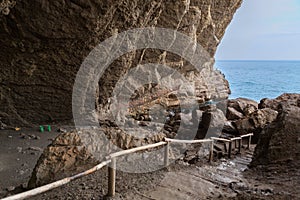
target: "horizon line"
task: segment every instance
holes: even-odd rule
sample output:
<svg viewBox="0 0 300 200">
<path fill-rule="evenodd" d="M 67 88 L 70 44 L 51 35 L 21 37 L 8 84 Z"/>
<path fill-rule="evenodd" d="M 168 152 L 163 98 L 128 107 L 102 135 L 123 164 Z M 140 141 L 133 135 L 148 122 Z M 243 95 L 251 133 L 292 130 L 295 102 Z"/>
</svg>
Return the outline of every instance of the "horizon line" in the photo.
<svg viewBox="0 0 300 200">
<path fill-rule="evenodd" d="M 298 60 L 289 60 L 281 59 L 283 60 L 275 59 L 274 60 L 268 59 L 215 59 L 215 61 L 300 61 L 300 59 Z"/>
</svg>

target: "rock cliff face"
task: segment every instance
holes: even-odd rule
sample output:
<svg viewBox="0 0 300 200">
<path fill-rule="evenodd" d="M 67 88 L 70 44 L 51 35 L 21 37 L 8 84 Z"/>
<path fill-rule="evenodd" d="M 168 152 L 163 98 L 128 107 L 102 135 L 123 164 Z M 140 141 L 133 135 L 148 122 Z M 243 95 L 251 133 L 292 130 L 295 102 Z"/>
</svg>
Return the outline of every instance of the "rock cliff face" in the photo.
<svg viewBox="0 0 300 200">
<path fill-rule="evenodd" d="M 113 35 L 130 29 L 144 27 L 160 27 L 174 29 L 193 37 L 213 56 L 226 28 L 242 0 L 132 0 L 111 1 L 107 0 L 25 0 L 21 1 L 9 0 L 0 0 L 0 69 L 0 117 L 4 123 L 17 125 L 29 125 L 40 123 L 60 122 L 72 119 L 72 88 L 76 74 L 83 60 L 93 48 L 102 41 Z M 106 71 L 99 85 L 99 108 L 105 105 L 118 79 L 131 67 L 139 62 L 146 63 L 150 61 L 158 61 L 165 52 L 148 50 L 128 53 L 113 63 Z M 228 84 L 220 72 L 213 70 L 213 61 L 202 76 L 195 74 L 193 79 L 198 86 L 197 94 L 202 101 L 218 98 L 227 98 L 229 91 Z M 176 55 L 166 56 L 165 63 L 176 69 L 180 69 L 183 74 L 188 75 L 188 63 Z M 216 85 L 209 85 L 202 77 L 211 78 L 218 84 L 223 86 L 221 91 L 216 89 Z"/>
<path fill-rule="evenodd" d="M 254 154 L 251 166 L 265 165 L 276 164 L 282 164 L 283 167 L 288 166 L 292 163 L 298 164 L 299 167 L 300 151 L 300 106 L 299 102 L 300 98 L 300 94 L 284 94 L 274 99 L 263 99 L 260 103 L 259 107 L 264 108 L 269 108 L 276 109 L 279 113 L 277 119 L 270 124 L 271 125 L 265 127 L 260 135 Z"/>
</svg>

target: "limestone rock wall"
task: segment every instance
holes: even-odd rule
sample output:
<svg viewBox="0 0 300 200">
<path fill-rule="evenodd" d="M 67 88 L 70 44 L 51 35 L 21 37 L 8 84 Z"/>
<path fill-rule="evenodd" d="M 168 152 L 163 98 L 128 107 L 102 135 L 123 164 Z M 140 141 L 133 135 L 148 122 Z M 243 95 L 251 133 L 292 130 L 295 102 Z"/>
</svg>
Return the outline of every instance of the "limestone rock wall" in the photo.
<svg viewBox="0 0 300 200">
<path fill-rule="evenodd" d="M 67 121 L 72 119 L 72 88 L 76 74 L 83 60 L 93 48 L 102 41 L 114 34 L 134 28 L 147 27 L 161 27 L 175 29 L 194 38 L 213 56 L 222 37 L 235 12 L 243 0 L 122 0 L 118 1 L 102 0 L 24 0 L 20 1 L 6 0 L 0 0 L 0 108 L 0 120 L 7 124 L 26 125 Z M 166 52 L 147 50 L 141 60 L 141 51 L 131 52 L 114 62 L 112 66 L 105 72 L 105 78 L 100 80 L 99 89 L 99 105 L 105 105 L 118 79 L 131 67 L 139 62 L 146 63 L 150 61 L 158 61 L 160 56 Z M 213 70 L 213 61 L 207 68 L 205 73 L 201 75 L 197 74 L 193 78 L 198 87 L 199 98 L 204 101 L 215 98 L 227 98 L 229 91 L 228 84 L 221 73 Z M 188 63 L 173 55 L 168 55 L 165 63 L 173 63 L 173 68 L 180 68 L 182 73 L 186 75 L 189 68 Z M 211 76 L 210 78 L 217 81 L 217 84 L 223 86 L 221 91 L 216 89 L 214 85 L 207 84 L 202 76 Z"/>
</svg>

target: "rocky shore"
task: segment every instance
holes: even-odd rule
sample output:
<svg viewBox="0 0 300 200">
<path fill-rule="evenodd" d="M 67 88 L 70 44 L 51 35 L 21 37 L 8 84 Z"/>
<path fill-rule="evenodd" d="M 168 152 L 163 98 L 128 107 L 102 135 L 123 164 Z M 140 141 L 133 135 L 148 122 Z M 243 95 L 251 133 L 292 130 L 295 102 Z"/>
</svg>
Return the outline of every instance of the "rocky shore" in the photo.
<svg viewBox="0 0 300 200">
<path fill-rule="evenodd" d="M 102 124 L 102 130 L 89 130 L 88 132 L 90 139 L 95 139 L 95 132 L 103 131 L 114 143 L 122 149 L 127 149 L 152 143 L 162 141 L 164 137 L 175 137 L 179 126 L 182 123 L 188 133 L 189 129 L 195 128 L 192 123 L 198 120 L 193 119 L 196 113 L 201 120 L 198 126 L 198 132 L 195 138 L 199 138 L 199 134 L 203 138 L 207 133 L 203 132 L 209 129 L 216 131 L 221 131 L 220 137 L 228 138 L 243 135 L 249 133 L 254 133 L 252 143 L 257 144 L 254 153 L 250 168 L 267 168 L 268 165 L 280 165 L 288 166 L 299 161 L 300 139 L 300 129 L 299 110 L 300 94 L 284 94 L 275 99 L 262 99 L 259 103 L 245 98 L 241 98 L 223 101 L 215 104 L 202 107 L 193 113 L 177 113 L 175 109 L 172 110 L 174 116 L 170 120 L 161 133 L 142 139 L 137 139 L 110 123 Z M 96 150 L 103 152 L 106 151 L 107 155 L 112 151 L 111 147 L 96 142 L 87 144 L 83 142 L 82 133 L 75 131 L 61 134 L 46 148 L 39 159 L 27 187 L 31 188 L 45 184 L 66 176 L 77 173 L 94 165 L 99 162 L 95 155 Z M 185 162 L 195 160 L 202 149 L 198 147 L 192 147 L 185 155 Z M 149 118 L 140 116 L 140 122 L 149 122 Z"/>
<path fill-rule="evenodd" d="M 230 92 L 229 84 L 222 73 L 214 68 L 214 53 L 237 9 L 241 6 L 242 0 L 196 0 L 192 1 L 156 0 L 147 1 L 131 0 L 110 1 L 106 0 L 53 1 L 49 0 L 0 0 L 0 69 L 0 123 L 1 133 L 0 158 L 1 186 L 0 197 L 37 187 L 69 175 L 78 173 L 102 161 L 109 153 L 122 149 L 128 149 L 162 141 L 165 137 L 180 139 L 200 139 L 212 137 L 230 138 L 253 133 L 252 144 L 255 148 L 252 160 L 240 158 L 250 167 L 249 171 L 239 171 L 239 176 L 245 176 L 249 183 L 255 185 L 261 183 L 273 185 L 277 192 L 268 189 L 259 189 L 255 186 L 245 189 L 243 185 L 234 181 L 221 186 L 214 182 L 211 194 L 216 189 L 226 190 L 235 199 L 259 199 L 299 199 L 300 161 L 300 94 L 284 94 L 274 99 L 263 99 L 259 102 L 244 98 L 228 99 Z M 90 51 L 106 39 L 128 30 L 148 27 L 155 28 L 166 28 L 175 30 L 190 37 L 200 45 L 208 59 L 197 58 L 203 68 L 200 72 L 187 60 L 172 52 L 160 49 L 145 48 L 128 52 L 113 61 L 104 72 L 97 85 L 93 110 L 98 127 L 73 127 L 60 133 L 39 133 L 36 128 L 41 124 L 69 124 L 76 112 L 81 113 L 81 109 L 72 109 L 72 94 L 77 72 Z M 148 63 L 156 63 L 167 66 L 183 75 L 193 87 L 195 94 L 191 95 L 189 90 L 178 94 L 177 80 L 179 86 L 184 84 L 170 74 L 163 77 L 174 90 L 157 83 L 148 83 L 132 91 L 125 116 L 119 109 L 112 109 L 111 104 L 116 85 L 132 69 Z M 65 194 L 64 188 L 56 190 L 57 194 L 46 193 L 43 199 L 81 199 L 103 199 L 105 185 L 95 186 L 98 178 L 107 181 L 104 171 L 69 187 L 69 193 Z M 119 183 L 119 193 L 125 193 L 129 190 L 139 188 L 143 191 L 157 186 L 165 169 L 156 172 L 133 175 L 122 173 Z M 189 173 L 201 166 L 207 156 L 202 145 L 189 145 L 183 152 L 177 151 L 172 152 L 173 159 L 182 154 L 173 167 L 190 166 Z M 222 153 L 214 155 L 218 165 L 212 166 L 205 163 L 208 169 L 222 167 L 222 162 L 231 163 Z M 183 106 L 176 94 L 187 100 L 195 100 L 196 104 L 189 107 L 189 103 Z M 132 90 L 127 86 L 135 86 L 136 80 L 129 79 L 124 89 Z M 86 99 L 81 102 L 74 101 L 78 108 L 82 108 Z M 113 121 L 108 115 L 115 111 L 117 116 Z M 222 144 L 215 144 L 215 152 L 220 151 Z M 127 164 L 138 165 L 134 160 L 127 159 Z M 134 187 L 130 188 L 127 183 L 128 179 L 133 182 Z M 154 79 L 158 80 L 162 78 L 159 74 L 155 74 Z M 86 191 L 77 196 L 78 188 Z M 124 127 L 119 127 L 118 120 L 124 122 Z M 163 157 L 158 154 L 154 157 L 159 161 Z M 180 50 L 187 47 L 178 45 Z M 252 156 L 252 148 L 247 153 Z M 286 191 L 280 194 L 281 187 Z M 147 156 L 142 155 L 143 159 L 148 160 Z M 137 33 L 133 38 L 140 38 Z M 87 82 L 83 87 L 90 87 Z M 83 96 L 80 89 L 78 96 Z M 155 73 L 161 68 L 157 67 Z"/>
</svg>

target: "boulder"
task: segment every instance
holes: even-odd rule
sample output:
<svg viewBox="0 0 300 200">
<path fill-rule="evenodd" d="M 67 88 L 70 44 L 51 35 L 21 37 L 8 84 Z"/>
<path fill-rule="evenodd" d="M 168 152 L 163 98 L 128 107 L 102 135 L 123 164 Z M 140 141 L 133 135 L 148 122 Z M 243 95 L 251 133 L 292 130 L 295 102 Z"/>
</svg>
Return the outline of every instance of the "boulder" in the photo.
<svg viewBox="0 0 300 200">
<path fill-rule="evenodd" d="M 232 107 L 228 107 L 227 111 L 226 116 L 228 120 L 236 120 L 241 119 L 245 116 L 240 112 L 236 110 L 236 109 Z"/>
<path fill-rule="evenodd" d="M 203 113 L 202 120 L 199 125 L 199 129 L 198 131 L 197 138 L 202 138 L 207 137 L 218 136 L 218 134 L 221 134 L 226 118 L 224 114 L 221 110 L 217 109 L 213 109 L 215 110 L 208 110 Z"/>
<path fill-rule="evenodd" d="M 282 108 L 282 110 L 277 119 L 268 126 L 264 128 L 261 134 L 254 152 L 253 159 L 250 166 L 264 165 L 281 163 L 285 165 L 289 162 L 293 162 L 300 159 L 300 108 L 295 106 L 287 106 Z"/>
<path fill-rule="evenodd" d="M 257 110 L 248 116 L 242 119 L 233 122 L 240 135 L 246 134 L 249 133 L 254 133 L 253 142 L 257 142 L 259 134 L 264 127 L 272 122 L 277 118 L 278 112 L 269 108 L 267 108 L 263 109 Z"/>
<path fill-rule="evenodd" d="M 249 118 L 243 118 L 245 119 L 241 119 L 234 122 L 233 123 L 237 130 L 239 134 L 239 135 L 243 135 L 245 134 L 254 132 L 255 129 L 253 124 Z"/>
<path fill-rule="evenodd" d="M 243 112 L 245 116 L 248 116 L 255 112 L 257 109 L 257 107 L 251 104 L 247 105 L 244 109 Z"/>
<path fill-rule="evenodd" d="M 269 108 L 263 108 L 265 109 L 261 109 L 254 112 L 249 116 L 249 119 L 253 122 L 254 128 L 264 128 L 265 125 L 269 124 L 275 120 L 277 118 L 278 112 Z"/>
<path fill-rule="evenodd" d="M 232 121 L 226 121 L 224 124 L 224 126 L 222 132 L 227 133 L 233 135 L 238 135 L 238 132 L 235 126 L 234 126 Z"/>
<path fill-rule="evenodd" d="M 255 101 L 250 99 L 244 98 L 236 98 L 238 99 L 233 99 L 228 101 L 228 107 L 234 108 L 237 111 L 245 115 L 244 110 L 245 112 L 245 109 L 251 105 L 251 106 L 257 110 L 258 108 L 258 103 Z"/>
<path fill-rule="evenodd" d="M 51 182 L 79 172 L 83 171 L 97 164 L 96 160 L 83 144 L 77 132 L 69 132 L 60 135 L 44 150 L 35 167 L 33 171 L 30 179 L 28 184 L 28 188 L 33 188 L 47 184 Z"/>
<path fill-rule="evenodd" d="M 260 101 L 259 106 L 258 104 L 259 109 L 266 108 L 270 108 L 274 110 L 279 110 L 279 105 L 282 104 L 293 106 L 298 106 L 299 108 L 300 102 L 300 94 L 285 93 L 274 99 L 271 99 L 265 98 Z"/>
</svg>

